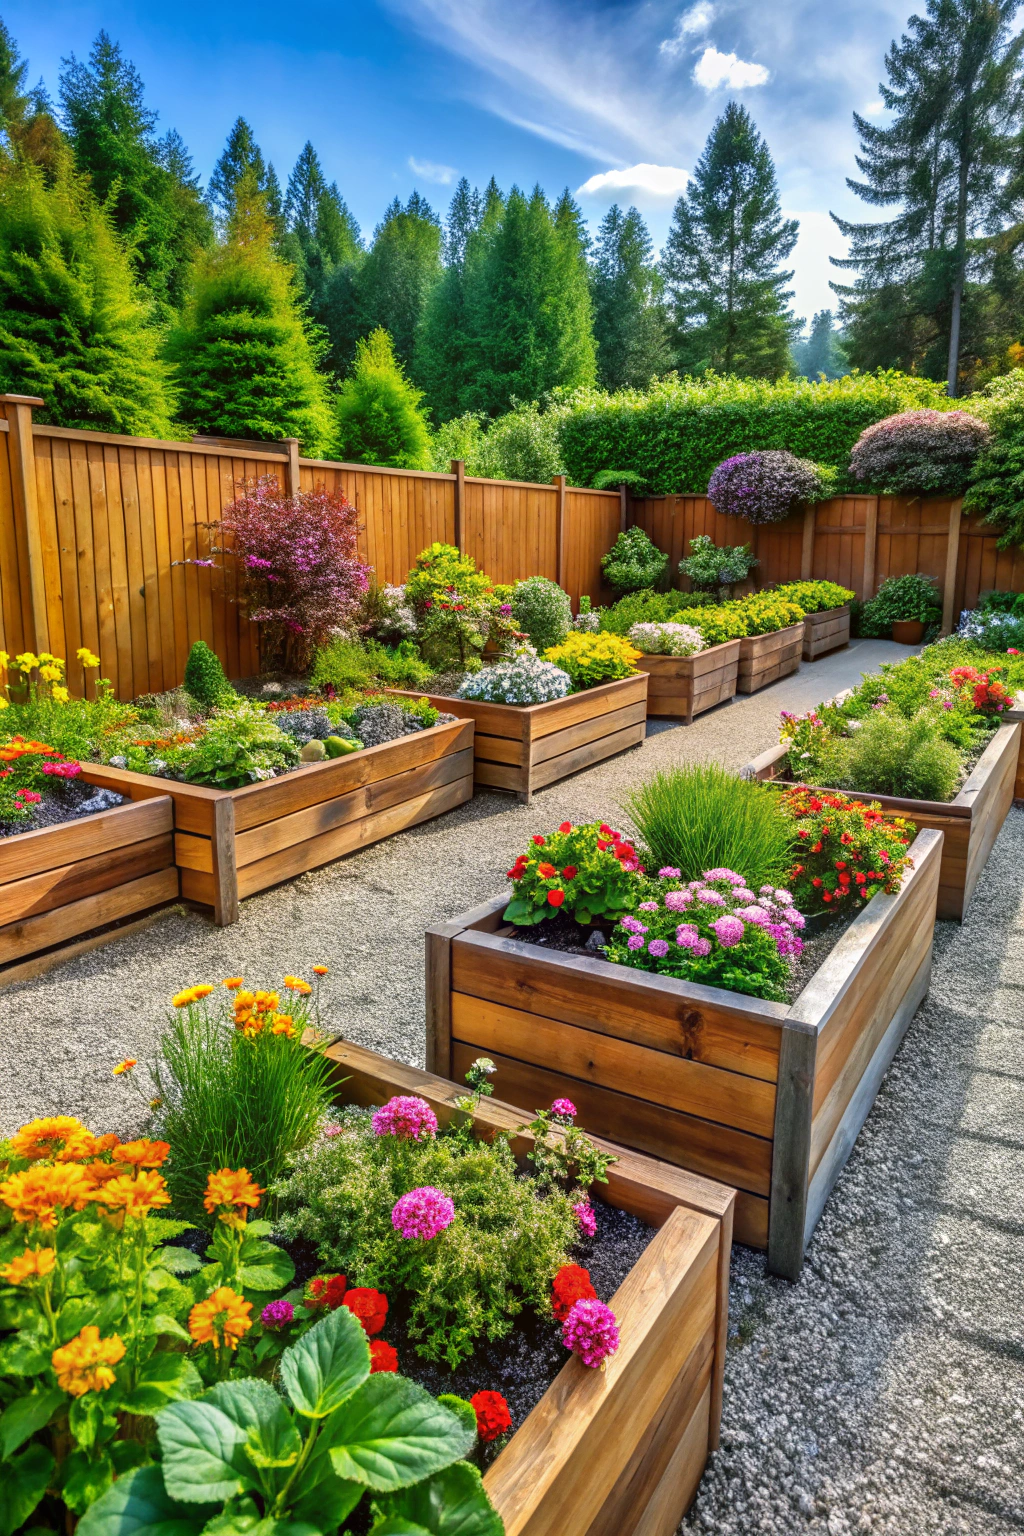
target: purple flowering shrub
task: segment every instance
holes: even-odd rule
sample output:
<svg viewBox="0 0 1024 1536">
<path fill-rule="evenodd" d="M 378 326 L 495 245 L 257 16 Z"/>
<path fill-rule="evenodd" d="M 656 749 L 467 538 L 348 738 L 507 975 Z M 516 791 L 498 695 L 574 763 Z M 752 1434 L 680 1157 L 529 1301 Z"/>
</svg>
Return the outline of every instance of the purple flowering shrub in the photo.
<svg viewBox="0 0 1024 1536">
<path fill-rule="evenodd" d="M 821 499 L 828 491 L 821 469 L 810 460 L 802 459 L 785 450 L 769 450 L 739 454 L 727 459 L 717 466 L 710 478 L 707 495 L 718 512 L 742 517 L 754 525 L 782 521 L 795 510 L 799 502 Z"/>
<path fill-rule="evenodd" d="M 609 961 L 770 1000 L 785 1002 L 792 964 L 802 951 L 800 932 L 805 922 L 788 891 L 766 885 L 752 891 L 737 872 L 722 868 L 706 870 L 700 879 L 683 884 L 677 870 L 665 867 L 649 882 L 634 914 L 622 918 L 605 953 Z"/>
<path fill-rule="evenodd" d="M 960 495 L 966 490 L 977 456 L 987 446 L 991 434 L 987 423 L 966 411 L 924 409 L 902 412 L 872 424 L 863 431 L 851 451 L 850 474 L 867 489 L 888 494 L 937 494 Z"/>
</svg>

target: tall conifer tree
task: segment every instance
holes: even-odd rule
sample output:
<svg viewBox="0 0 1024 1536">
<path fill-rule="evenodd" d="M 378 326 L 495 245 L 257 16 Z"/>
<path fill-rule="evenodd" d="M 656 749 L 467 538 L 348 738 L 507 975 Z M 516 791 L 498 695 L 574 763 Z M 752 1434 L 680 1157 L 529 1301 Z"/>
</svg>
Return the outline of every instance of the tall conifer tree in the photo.
<svg viewBox="0 0 1024 1536">
<path fill-rule="evenodd" d="M 624 213 L 617 204 L 611 207 L 600 225 L 594 251 L 591 279 L 599 382 L 607 389 L 647 386 L 653 377 L 668 371 L 672 367 L 663 297 L 663 283 L 653 263 L 653 242 L 643 218 L 634 206 Z"/>
<path fill-rule="evenodd" d="M 444 274 L 432 289 L 426 303 L 417 334 L 413 370 L 416 381 L 423 388 L 436 421 L 443 422 L 456 416 L 463 410 L 463 397 L 475 364 L 474 339 L 467 311 L 467 280 L 475 258 L 479 260 L 479 235 L 486 201 L 464 176 L 458 183 L 447 216 L 443 238 Z"/>
<path fill-rule="evenodd" d="M 405 367 L 412 365 L 417 331 L 429 296 L 442 274 L 440 222 L 427 201 L 415 190 L 403 208 L 397 197 L 388 208 L 374 233 L 374 240 L 356 279 L 360 323 L 364 335 L 379 327 L 389 332 L 397 359 Z"/>
<path fill-rule="evenodd" d="M 280 186 L 273 166 L 266 162 L 249 123 L 239 116 L 230 131 L 224 148 L 214 167 L 206 191 L 206 201 L 223 227 L 235 212 L 236 188 L 244 173 L 252 172 L 258 190 L 265 195 L 267 212 L 276 226 L 281 222 L 283 212 Z"/>
</svg>

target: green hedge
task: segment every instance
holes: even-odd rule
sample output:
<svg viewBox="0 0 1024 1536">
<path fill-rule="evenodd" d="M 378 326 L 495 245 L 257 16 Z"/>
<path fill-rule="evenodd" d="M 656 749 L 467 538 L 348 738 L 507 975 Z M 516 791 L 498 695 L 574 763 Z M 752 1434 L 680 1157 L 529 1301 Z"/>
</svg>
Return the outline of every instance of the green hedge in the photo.
<svg viewBox="0 0 1024 1536">
<path fill-rule="evenodd" d="M 610 465 L 642 476 L 648 493 L 705 494 L 712 470 L 728 456 L 757 449 L 784 449 L 839 470 L 844 490 L 851 447 L 865 427 L 898 411 L 922 407 L 945 408 L 964 402 L 949 401 L 942 384 L 882 370 L 825 382 L 790 379 L 774 382 L 707 375 L 700 379 L 671 379 L 655 384 L 649 391 L 625 390 L 612 394 L 595 391 L 575 391 L 560 430 L 563 458 L 570 485 L 588 486 Z"/>
</svg>

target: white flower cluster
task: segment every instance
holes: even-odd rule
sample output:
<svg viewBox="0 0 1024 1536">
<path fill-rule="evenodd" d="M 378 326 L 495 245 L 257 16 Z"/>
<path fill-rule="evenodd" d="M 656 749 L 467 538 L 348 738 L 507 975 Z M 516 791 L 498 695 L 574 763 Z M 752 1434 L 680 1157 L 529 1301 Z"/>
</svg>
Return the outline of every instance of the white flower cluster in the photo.
<svg viewBox="0 0 1024 1536">
<path fill-rule="evenodd" d="M 677 656 L 690 656 L 704 649 L 705 643 L 699 631 L 691 625 L 669 622 L 638 622 L 632 626 L 629 632 L 629 640 L 644 654 L 663 654 Z"/>
<path fill-rule="evenodd" d="M 383 587 L 381 595 L 388 605 L 390 621 L 395 629 L 400 631 L 407 637 L 415 636 L 417 628 L 416 616 L 406 601 L 406 589 L 404 585 L 387 584 Z"/>
<path fill-rule="evenodd" d="M 571 681 L 567 673 L 553 664 L 540 659 L 532 647 L 523 647 L 510 658 L 470 675 L 459 690 L 459 697 L 516 705 L 531 705 L 565 697 L 570 691 Z"/>
<path fill-rule="evenodd" d="M 572 628 L 578 632 L 589 633 L 598 633 L 600 624 L 600 617 L 597 611 L 592 610 L 588 612 L 581 612 L 573 620 Z"/>
</svg>

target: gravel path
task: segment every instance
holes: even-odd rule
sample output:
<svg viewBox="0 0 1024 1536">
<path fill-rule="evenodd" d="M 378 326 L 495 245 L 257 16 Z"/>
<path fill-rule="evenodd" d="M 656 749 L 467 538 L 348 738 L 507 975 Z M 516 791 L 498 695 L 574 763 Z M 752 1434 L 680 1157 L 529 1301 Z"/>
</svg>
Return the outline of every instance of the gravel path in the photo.
<svg viewBox="0 0 1024 1536">
<path fill-rule="evenodd" d="M 934 981 L 815 1235 L 802 1281 L 795 1287 L 765 1277 L 763 1256 L 737 1247 L 733 1255 L 732 1344 L 728 1358 L 723 1441 L 682 1530 L 736 1536 L 758 1533 L 877 1531 L 899 1536 L 960 1532 L 999 1536 L 1024 1530 L 1024 1362 L 1019 1279 L 1024 1257 L 1024 949 L 1024 810 L 1013 811 L 997 844 L 963 926 L 938 926 Z M 411 1063 L 423 1062 L 423 930 L 502 889 L 503 872 L 529 833 L 563 818 L 616 817 L 623 796 L 639 777 L 674 762 L 713 757 L 737 768 L 773 742 L 779 708 L 806 709 L 906 649 L 864 640 L 761 693 L 708 713 L 688 728 L 654 721 L 645 746 L 536 796 L 531 809 L 487 793 L 447 816 L 244 903 L 238 925 L 218 931 L 199 913 L 172 908 L 157 924 L 4 994 L 7 1024 L 0 1042 L 0 1134 L 40 1112 L 78 1113 L 98 1129 L 127 1130 L 140 1119 L 140 1100 L 109 1069 L 124 1054 L 145 1060 L 153 1051 L 171 993 L 188 982 L 243 972 L 257 984 L 320 961 L 330 964 L 334 1023 L 348 1037 Z"/>
</svg>

